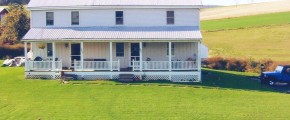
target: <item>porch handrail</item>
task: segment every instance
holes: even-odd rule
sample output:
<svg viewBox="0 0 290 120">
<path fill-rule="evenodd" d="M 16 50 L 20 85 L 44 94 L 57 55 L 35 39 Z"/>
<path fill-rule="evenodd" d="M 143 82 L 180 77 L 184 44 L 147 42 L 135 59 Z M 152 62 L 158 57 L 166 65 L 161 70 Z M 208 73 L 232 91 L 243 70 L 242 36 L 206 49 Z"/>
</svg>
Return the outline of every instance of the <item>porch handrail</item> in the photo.
<svg viewBox="0 0 290 120">
<path fill-rule="evenodd" d="M 140 70 L 140 61 L 135 61 L 133 58 L 132 63 L 132 67 L 133 71 Z"/>
<path fill-rule="evenodd" d="M 198 69 L 197 66 L 196 62 L 194 61 L 172 61 L 172 70 L 197 70 Z"/>
<path fill-rule="evenodd" d="M 75 71 L 88 71 L 103 70 L 111 70 L 110 61 L 83 61 L 83 67 L 82 69 L 81 62 L 82 61 L 76 61 L 75 59 L 74 63 L 74 67 Z M 112 61 L 112 69 L 115 70 L 120 71 L 120 62 L 119 60 L 117 61 Z"/>
<path fill-rule="evenodd" d="M 59 61 L 55 61 L 55 67 L 53 67 L 53 61 L 29 61 L 25 62 L 27 63 L 26 67 L 28 71 L 32 71 L 30 70 L 37 71 L 61 71 L 62 69 L 62 62 L 61 60 Z M 56 69 L 53 69 L 54 68 Z"/>
<path fill-rule="evenodd" d="M 143 68 L 141 69 L 146 70 L 169 70 L 169 61 L 143 61 L 142 64 L 143 64 Z"/>
<path fill-rule="evenodd" d="M 143 61 L 142 64 L 142 70 L 169 70 L 170 66 L 170 62 L 168 61 Z M 197 65 L 195 61 L 172 61 L 171 64 L 172 68 L 170 69 L 175 70 L 198 70 Z M 140 68 L 140 62 L 138 61 L 134 61 L 133 59 L 133 71 L 141 69 Z"/>
</svg>

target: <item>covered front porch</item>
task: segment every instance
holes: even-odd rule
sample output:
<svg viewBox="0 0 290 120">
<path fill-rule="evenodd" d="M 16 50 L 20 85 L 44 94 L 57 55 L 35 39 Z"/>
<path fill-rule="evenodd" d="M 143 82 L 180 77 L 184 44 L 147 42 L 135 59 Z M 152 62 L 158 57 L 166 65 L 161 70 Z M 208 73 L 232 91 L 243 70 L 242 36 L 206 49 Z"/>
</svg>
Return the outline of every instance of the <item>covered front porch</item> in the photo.
<svg viewBox="0 0 290 120">
<path fill-rule="evenodd" d="M 97 71 L 143 71 L 198 71 L 199 67 L 199 57 L 198 53 L 199 47 L 199 42 L 150 42 L 152 43 L 144 42 L 78 42 L 80 43 L 72 42 L 53 42 L 49 43 L 45 42 L 31 42 L 31 51 L 29 51 L 33 53 L 33 56 L 25 54 L 29 60 L 25 62 L 27 64 L 25 68 L 26 71 Z M 44 47 L 40 48 L 38 47 L 44 44 Z M 25 43 L 25 47 L 27 48 L 27 43 Z"/>
<path fill-rule="evenodd" d="M 181 80 L 200 81 L 201 65 L 201 41 L 202 37 L 198 27 L 184 27 L 180 26 L 166 27 L 159 26 L 161 27 L 89 27 L 67 28 L 33 28 L 27 33 L 23 39 L 25 43 L 25 52 L 26 60 L 25 72 L 26 78 L 36 78 L 43 77 L 57 79 L 63 74 L 73 74 L 79 76 L 80 79 L 115 79 L 122 74 L 130 74 L 134 75 L 136 79 L 145 80 L 153 79 L 154 80 L 159 80 L 163 79 L 176 81 L 177 79 Z M 29 42 L 32 48 L 30 53 L 28 53 L 27 46 Z"/>
</svg>

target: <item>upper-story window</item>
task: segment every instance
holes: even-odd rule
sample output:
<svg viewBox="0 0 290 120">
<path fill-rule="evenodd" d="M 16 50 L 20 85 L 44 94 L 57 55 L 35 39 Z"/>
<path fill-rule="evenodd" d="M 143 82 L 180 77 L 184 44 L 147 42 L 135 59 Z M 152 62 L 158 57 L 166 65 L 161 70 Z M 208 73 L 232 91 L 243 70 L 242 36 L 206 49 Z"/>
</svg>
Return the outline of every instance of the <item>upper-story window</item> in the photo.
<svg viewBox="0 0 290 120">
<path fill-rule="evenodd" d="M 47 26 L 54 25 L 54 13 L 52 12 L 46 12 L 46 24 Z"/>
<path fill-rule="evenodd" d="M 174 19 L 175 14 L 174 16 L 174 11 L 167 11 L 167 24 L 174 24 L 175 20 Z"/>
<path fill-rule="evenodd" d="M 124 20 L 123 17 L 124 19 L 123 12 L 123 11 L 116 11 L 115 13 L 116 21 L 116 25 L 123 25 L 124 24 Z"/>
<path fill-rule="evenodd" d="M 79 25 L 79 12 L 78 11 L 74 11 L 72 12 L 71 13 L 71 24 L 74 25 Z"/>
</svg>

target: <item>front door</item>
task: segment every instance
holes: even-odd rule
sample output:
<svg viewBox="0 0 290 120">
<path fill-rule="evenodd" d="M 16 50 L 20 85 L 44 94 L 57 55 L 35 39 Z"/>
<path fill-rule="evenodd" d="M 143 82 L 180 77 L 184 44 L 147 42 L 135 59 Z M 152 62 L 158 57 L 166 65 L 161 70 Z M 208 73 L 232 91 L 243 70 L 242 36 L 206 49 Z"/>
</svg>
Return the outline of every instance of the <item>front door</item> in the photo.
<svg viewBox="0 0 290 120">
<path fill-rule="evenodd" d="M 74 67 L 74 60 L 80 61 L 81 57 L 80 43 L 72 43 L 71 46 L 71 66 Z"/>
<path fill-rule="evenodd" d="M 139 43 L 131 43 L 131 55 L 130 60 L 133 61 L 134 60 L 135 61 L 139 61 L 140 59 L 140 48 Z M 132 66 L 132 61 L 131 64 Z"/>
</svg>

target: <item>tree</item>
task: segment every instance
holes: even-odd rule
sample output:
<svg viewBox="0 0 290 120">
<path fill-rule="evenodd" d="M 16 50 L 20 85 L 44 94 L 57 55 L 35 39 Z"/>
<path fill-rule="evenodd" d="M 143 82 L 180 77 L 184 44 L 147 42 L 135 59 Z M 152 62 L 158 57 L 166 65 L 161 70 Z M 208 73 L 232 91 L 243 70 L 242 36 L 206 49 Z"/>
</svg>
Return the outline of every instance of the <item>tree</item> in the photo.
<svg viewBox="0 0 290 120">
<path fill-rule="evenodd" d="M 30 0 L 0 0 L 0 5 L 3 6 L 10 4 L 16 3 L 19 4 L 28 4 Z"/>
<path fill-rule="evenodd" d="M 22 6 L 24 5 L 14 4 L 9 4 L 9 5 L 8 9 L 9 13 L 5 15 L 2 22 L 1 21 L 2 33 L 0 37 L 0 41 L 3 43 L 1 44 L 8 44 L 12 45 L 16 43 L 26 34 L 30 27 L 29 17 L 28 16 L 28 11 Z"/>
</svg>

